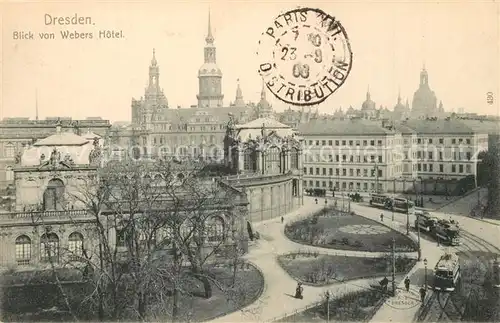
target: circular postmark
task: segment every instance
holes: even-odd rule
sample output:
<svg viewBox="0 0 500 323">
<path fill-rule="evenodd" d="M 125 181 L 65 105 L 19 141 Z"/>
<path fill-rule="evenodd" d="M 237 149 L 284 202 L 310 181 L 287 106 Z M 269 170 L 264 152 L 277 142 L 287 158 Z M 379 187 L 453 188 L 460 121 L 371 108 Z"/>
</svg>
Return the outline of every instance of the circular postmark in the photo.
<svg viewBox="0 0 500 323">
<path fill-rule="evenodd" d="M 384 226 L 379 225 L 361 224 L 359 225 L 349 225 L 341 227 L 338 230 L 345 233 L 361 235 L 369 235 L 384 234 L 390 232 L 390 229 Z"/>
<path fill-rule="evenodd" d="M 259 44 L 258 54 L 259 64 L 259 72 L 269 90 L 278 98 L 287 103 L 300 106 L 314 105 L 322 102 L 339 88 L 345 81 L 348 76 L 352 66 L 352 54 L 346 31 L 339 21 L 319 9 L 305 8 L 299 8 L 287 12 L 277 17 L 269 27 L 262 34 Z"/>
</svg>

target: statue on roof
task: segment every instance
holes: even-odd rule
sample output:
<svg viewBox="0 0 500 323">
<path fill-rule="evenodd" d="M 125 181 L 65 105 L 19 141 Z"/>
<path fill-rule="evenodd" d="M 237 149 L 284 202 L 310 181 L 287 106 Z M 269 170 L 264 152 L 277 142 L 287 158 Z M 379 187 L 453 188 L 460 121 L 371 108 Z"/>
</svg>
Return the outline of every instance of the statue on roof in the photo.
<svg viewBox="0 0 500 323">
<path fill-rule="evenodd" d="M 55 147 L 51 153 L 50 160 L 50 165 L 54 167 L 58 167 L 57 166 L 60 161 L 60 153 Z"/>
<path fill-rule="evenodd" d="M 101 161 L 102 154 L 101 149 L 101 148 L 99 145 L 99 139 L 97 138 L 95 138 L 93 144 L 93 148 L 89 155 L 89 164 L 95 166 L 97 166 Z"/>
</svg>

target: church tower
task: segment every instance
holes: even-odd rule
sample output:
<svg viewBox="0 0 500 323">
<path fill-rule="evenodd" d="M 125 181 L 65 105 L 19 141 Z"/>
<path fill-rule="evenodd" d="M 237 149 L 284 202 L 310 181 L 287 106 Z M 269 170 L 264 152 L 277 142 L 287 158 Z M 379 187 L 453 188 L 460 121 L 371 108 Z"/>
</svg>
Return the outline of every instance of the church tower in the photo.
<svg viewBox="0 0 500 323">
<path fill-rule="evenodd" d="M 209 11 L 208 22 L 208 32 L 206 38 L 206 44 L 204 48 L 204 63 L 199 70 L 198 74 L 199 82 L 199 93 L 197 96 L 199 108 L 206 108 L 223 107 L 223 96 L 221 87 L 222 73 L 216 62 L 216 48 L 214 44 L 214 39 L 211 28 L 210 12 Z"/>
</svg>

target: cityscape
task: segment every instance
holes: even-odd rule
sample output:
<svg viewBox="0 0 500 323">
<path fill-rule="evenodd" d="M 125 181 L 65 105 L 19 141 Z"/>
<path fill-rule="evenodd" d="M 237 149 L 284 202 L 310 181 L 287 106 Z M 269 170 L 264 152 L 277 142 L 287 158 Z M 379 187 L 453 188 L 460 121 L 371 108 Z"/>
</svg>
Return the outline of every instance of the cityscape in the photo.
<svg viewBox="0 0 500 323">
<path fill-rule="evenodd" d="M 147 48 L 150 60 L 129 62 L 141 65 L 147 77 L 144 92 L 121 93 L 130 99 L 129 121 L 110 120 L 103 117 L 74 118 L 65 116 L 41 118 L 37 95 L 32 117 L 6 117 L 0 120 L 0 308 L 1 321 L 116 321 L 303 322 L 358 321 L 442 322 L 455 321 L 494 322 L 500 321 L 500 116 L 473 109 L 446 107 L 433 83 L 434 71 L 424 64 L 410 76 L 416 86 L 411 96 L 403 97 L 400 90 L 392 106 L 377 104 L 369 83 L 359 97 L 360 104 L 332 109 L 335 93 L 320 105 L 275 107 L 276 98 L 262 78 L 257 103 L 247 99 L 239 79 L 234 82 L 234 94 L 223 93 L 225 75 L 220 59 L 213 10 L 206 10 L 204 42 L 191 46 L 204 54 L 197 73 L 196 104 L 186 107 L 170 105 L 168 97 L 177 90 L 162 85 L 171 76 L 160 57 L 170 57 L 156 48 Z M 496 103 L 489 91 L 484 99 L 492 108 Z M 90 17 L 79 17 L 88 24 Z"/>
</svg>

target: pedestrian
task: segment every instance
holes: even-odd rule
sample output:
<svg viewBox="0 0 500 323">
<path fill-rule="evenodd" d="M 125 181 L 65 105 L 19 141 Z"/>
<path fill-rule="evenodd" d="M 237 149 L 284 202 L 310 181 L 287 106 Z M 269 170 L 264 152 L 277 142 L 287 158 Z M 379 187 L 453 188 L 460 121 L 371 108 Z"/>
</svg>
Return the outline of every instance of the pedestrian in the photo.
<svg viewBox="0 0 500 323">
<path fill-rule="evenodd" d="M 426 289 L 422 286 L 420 289 L 421 302 L 424 303 L 425 298 L 426 294 Z"/>
<path fill-rule="evenodd" d="M 285 222 L 284 221 L 284 217 L 282 215 L 281 217 L 281 223 Z"/>
<path fill-rule="evenodd" d="M 388 291 L 387 290 L 389 279 L 388 281 L 387 277 L 384 277 L 380 282 L 380 284 L 384 293 Z"/>
<path fill-rule="evenodd" d="M 319 199 L 315 198 L 315 203 L 318 204 L 318 200 Z"/>
<path fill-rule="evenodd" d="M 409 292 L 410 285 L 410 281 L 409 277 L 405 277 L 407 278 L 404 280 L 405 287 L 407 292 Z"/>
<path fill-rule="evenodd" d="M 296 289 L 295 298 L 302 299 L 303 299 L 303 290 L 302 283 L 300 282 L 298 282 Z"/>
<path fill-rule="evenodd" d="M 383 220 L 384 214 L 382 213 L 381 212 L 380 217 L 381 222 L 383 222 Z"/>
</svg>

